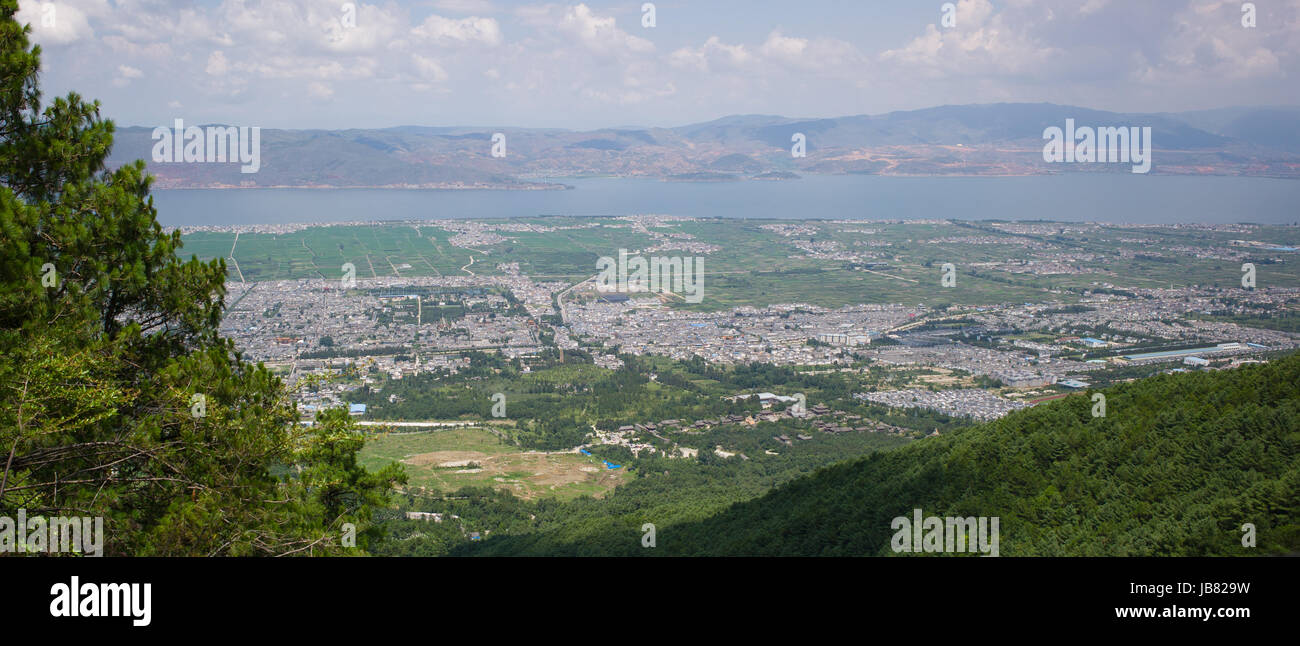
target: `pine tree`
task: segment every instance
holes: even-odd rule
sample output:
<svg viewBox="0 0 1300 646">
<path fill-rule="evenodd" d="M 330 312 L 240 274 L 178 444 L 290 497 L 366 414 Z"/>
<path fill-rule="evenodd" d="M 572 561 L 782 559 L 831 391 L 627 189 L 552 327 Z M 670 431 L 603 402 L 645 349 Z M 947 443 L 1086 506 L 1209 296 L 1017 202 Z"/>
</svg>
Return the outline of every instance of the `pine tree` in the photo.
<svg viewBox="0 0 1300 646">
<path fill-rule="evenodd" d="M 225 262 L 180 259 L 181 234 L 159 226 L 143 161 L 106 170 L 114 124 L 100 116 L 100 106 L 71 93 L 43 107 L 38 82 L 40 47 L 28 44 L 29 28 L 16 22 L 17 1 L 0 0 L 0 257 L 0 464 L 0 514 L 103 516 L 107 554 L 197 555 L 316 554 L 344 551 L 340 538 L 345 523 L 356 524 L 359 550 L 375 535 L 369 515 L 405 477 L 396 467 L 372 475 L 357 464 L 355 455 L 363 441 L 342 411 L 324 413 L 315 427 L 300 427 L 292 399 L 283 383 L 262 366 L 245 362 L 218 330 L 224 303 Z"/>
</svg>

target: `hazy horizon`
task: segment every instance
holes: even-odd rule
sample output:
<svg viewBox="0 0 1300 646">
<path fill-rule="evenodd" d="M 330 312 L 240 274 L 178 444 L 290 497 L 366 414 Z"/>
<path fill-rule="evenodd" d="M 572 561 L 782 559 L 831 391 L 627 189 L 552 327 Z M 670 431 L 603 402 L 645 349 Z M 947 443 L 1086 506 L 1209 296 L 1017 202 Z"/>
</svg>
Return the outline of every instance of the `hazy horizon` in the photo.
<svg viewBox="0 0 1300 646">
<path fill-rule="evenodd" d="M 335 128 L 268 128 L 282 130 L 316 130 L 335 131 L 358 130 L 395 130 L 407 128 L 452 129 L 478 129 L 507 127 L 524 130 L 545 130 L 578 132 L 605 130 L 664 129 L 668 130 L 700 125 L 734 118 L 763 118 L 780 119 L 795 122 L 829 119 L 868 117 L 883 117 L 892 114 L 955 107 L 988 106 L 1016 104 L 1031 104 L 1064 105 L 1046 101 L 1024 101 L 1020 102 L 994 102 L 932 105 L 906 110 L 895 110 L 883 112 L 818 116 L 804 116 L 763 113 L 759 112 L 726 114 L 699 121 L 665 125 L 652 125 L 629 123 L 597 127 L 563 127 L 497 123 L 403 123 L 392 125 L 363 128 L 354 126 L 343 126 Z M 1300 110 L 1300 104 L 1252 105 L 1233 104 L 1220 107 L 1176 112 L 1146 112 L 1130 110 L 1105 110 L 1085 105 L 1068 105 L 1077 108 L 1126 114 L 1160 115 L 1239 110 Z M 118 123 L 118 128 L 145 128 L 149 129 L 172 124 Z M 185 120 L 188 125 L 237 125 L 226 121 L 196 122 Z"/>
</svg>

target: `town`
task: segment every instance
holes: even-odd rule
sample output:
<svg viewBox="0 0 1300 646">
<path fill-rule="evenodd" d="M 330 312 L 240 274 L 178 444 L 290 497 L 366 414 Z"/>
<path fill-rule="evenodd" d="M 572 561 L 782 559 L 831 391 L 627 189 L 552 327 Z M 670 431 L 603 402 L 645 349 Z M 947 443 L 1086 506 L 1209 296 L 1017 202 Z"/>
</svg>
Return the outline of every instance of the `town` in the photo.
<svg viewBox="0 0 1300 646">
<path fill-rule="evenodd" d="M 1298 346 L 1300 336 L 1282 326 L 1246 325 L 1232 317 L 1295 312 L 1300 286 L 1245 289 L 1207 284 L 1123 286 L 1101 251 L 1082 252 L 1058 241 L 1060 236 L 1097 235 L 1099 224 L 1000 224 L 979 235 L 936 236 L 930 244 L 944 248 L 1038 250 L 1039 260 L 982 258 L 962 264 L 974 276 L 1027 274 L 1032 278 L 1098 276 L 1085 287 L 1044 289 L 1044 300 L 929 304 L 911 299 L 826 306 L 812 302 L 756 302 L 707 310 L 686 307 L 674 294 L 631 286 L 612 292 L 580 274 L 528 275 L 528 259 L 491 262 L 488 247 L 513 244 L 521 235 L 554 236 L 567 231 L 593 233 L 610 226 L 647 242 L 636 254 L 678 249 L 689 253 L 721 255 L 726 246 L 705 241 L 699 233 L 672 232 L 692 219 L 643 216 L 570 223 L 448 221 L 440 224 L 448 247 L 473 251 L 458 275 L 411 275 L 425 255 L 365 259 L 372 275 L 376 265 L 391 267 L 392 275 L 355 278 L 351 283 L 326 277 L 228 282 L 227 311 L 221 328 L 251 360 L 262 361 L 292 384 L 305 377 L 350 372 L 360 380 L 334 380 L 299 396 L 306 421 L 321 407 L 350 405 L 350 389 L 430 372 L 453 374 L 470 365 L 472 352 L 494 353 L 528 367 L 547 349 L 588 356 L 593 364 L 612 371 L 624 365 L 620 356 L 658 356 L 680 361 L 699 359 L 718 365 L 758 364 L 858 373 L 889 370 L 903 377 L 873 384 L 856 395 L 862 400 L 897 408 L 921 408 L 982 422 L 1092 384 L 1094 376 L 1150 365 L 1154 371 L 1229 368 Z M 807 222 L 762 225 L 761 235 L 793 243 L 791 258 L 848 265 L 849 271 L 916 283 L 890 248 L 908 245 L 875 239 L 874 251 L 843 255 L 843 242 L 804 242 L 851 223 L 841 234 L 873 236 L 890 227 L 913 236 L 952 225 L 943 221 Z M 1261 250 L 1284 258 L 1295 253 L 1291 247 L 1234 238 L 1252 231 L 1243 225 L 1225 225 L 1220 233 L 1235 237 L 1216 253 L 1195 244 L 1197 236 L 1158 248 L 1154 243 L 1183 227 L 1125 228 L 1121 237 L 1148 259 L 1190 255 L 1240 261 Z M 698 277 L 724 293 L 732 273 L 724 266 L 719 272 Z M 313 230 L 295 225 L 258 233 L 278 237 Z M 1123 245 L 1112 255 L 1131 258 L 1139 254 Z"/>
</svg>

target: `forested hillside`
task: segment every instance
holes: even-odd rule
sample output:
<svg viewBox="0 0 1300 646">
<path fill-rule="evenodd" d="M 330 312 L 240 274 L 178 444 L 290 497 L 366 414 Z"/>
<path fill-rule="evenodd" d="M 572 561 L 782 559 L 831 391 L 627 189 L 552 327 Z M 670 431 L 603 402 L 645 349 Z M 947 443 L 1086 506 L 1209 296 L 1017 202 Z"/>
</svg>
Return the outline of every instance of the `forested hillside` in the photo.
<svg viewBox="0 0 1300 646">
<path fill-rule="evenodd" d="M 542 535 L 495 538 L 465 551 L 474 554 L 576 553 L 578 544 L 608 546 L 612 553 L 634 555 L 890 555 L 891 520 L 920 508 L 926 516 L 999 516 L 1002 556 L 1108 555 L 1249 555 L 1300 551 L 1300 354 L 1276 362 L 1234 370 L 1166 375 L 1105 389 L 1106 416 L 1094 417 L 1091 397 L 1075 396 L 1007 416 L 999 420 L 830 467 L 700 521 L 657 526 L 656 548 L 642 548 L 639 528 L 643 522 L 656 522 L 651 513 L 624 512 L 623 523 L 605 536 Z M 1257 548 L 1243 548 L 1241 526 L 1249 522 L 1257 527 Z"/>
<path fill-rule="evenodd" d="M 0 517 L 80 516 L 102 518 L 101 555 L 213 556 L 361 554 L 378 532 L 371 513 L 406 476 L 396 466 L 373 474 L 357 465 L 356 453 L 364 443 L 344 410 L 324 411 L 311 429 L 295 424 L 298 415 L 285 385 L 262 365 L 245 361 L 218 329 L 224 308 L 226 268 L 222 260 L 182 259 L 180 233 L 161 230 L 142 161 L 105 170 L 116 126 L 100 116 L 100 105 L 72 93 L 45 103 L 38 85 L 41 49 L 28 41 L 29 28 L 16 22 L 17 2 L 0 0 L 0 257 L 0 423 Z M 11 526 L 0 531 L 2 551 L 54 549 L 19 532 L 16 548 Z"/>
</svg>

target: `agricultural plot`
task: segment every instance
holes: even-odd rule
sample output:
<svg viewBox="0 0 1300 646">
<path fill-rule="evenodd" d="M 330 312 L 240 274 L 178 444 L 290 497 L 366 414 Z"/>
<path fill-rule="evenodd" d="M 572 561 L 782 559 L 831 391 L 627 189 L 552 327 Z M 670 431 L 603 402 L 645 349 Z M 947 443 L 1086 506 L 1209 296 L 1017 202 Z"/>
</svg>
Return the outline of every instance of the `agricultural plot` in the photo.
<svg viewBox="0 0 1300 646">
<path fill-rule="evenodd" d="M 426 491 L 448 493 L 467 486 L 487 486 L 510 491 L 518 497 L 531 499 L 547 497 L 566 500 L 585 495 L 599 497 L 623 482 L 626 474 L 624 469 L 606 470 L 600 459 L 571 452 L 526 451 L 507 443 L 488 429 L 477 427 L 461 427 L 445 430 L 388 433 L 376 436 L 367 443 L 360 453 L 360 464 L 373 471 L 393 462 L 401 463 L 409 477 L 408 488 Z"/>
<path fill-rule="evenodd" d="M 539 217 L 510 219 L 508 229 L 483 229 L 503 238 L 451 244 L 458 233 L 434 224 L 390 223 L 373 225 L 316 227 L 283 234 L 231 233 L 198 232 L 186 235 L 182 255 L 226 259 L 230 276 L 250 281 L 340 277 L 344 263 L 353 263 L 357 277 L 500 275 L 499 263 L 518 263 L 520 272 L 537 280 L 578 282 L 595 274 L 598 257 L 616 257 L 619 250 L 660 249 L 645 255 L 700 257 L 706 297 L 700 304 L 675 302 L 673 306 L 701 310 L 797 302 L 829 307 L 860 303 L 971 304 L 1076 300 L 1090 290 L 1201 286 L 1232 287 L 1240 283 L 1242 262 L 1254 262 L 1259 286 L 1300 288 L 1300 267 L 1294 261 L 1300 236 L 1293 227 L 1259 227 L 1243 232 L 1157 227 L 1133 227 L 1040 223 L 1012 226 L 1005 223 L 789 221 L 716 219 L 636 223 L 614 218 Z M 941 268 L 949 262 L 957 269 L 957 283 L 953 289 L 940 289 Z M 707 253 L 674 248 L 674 244 L 713 244 Z M 509 230 L 516 225 L 537 225 L 550 231 Z"/>
</svg>

